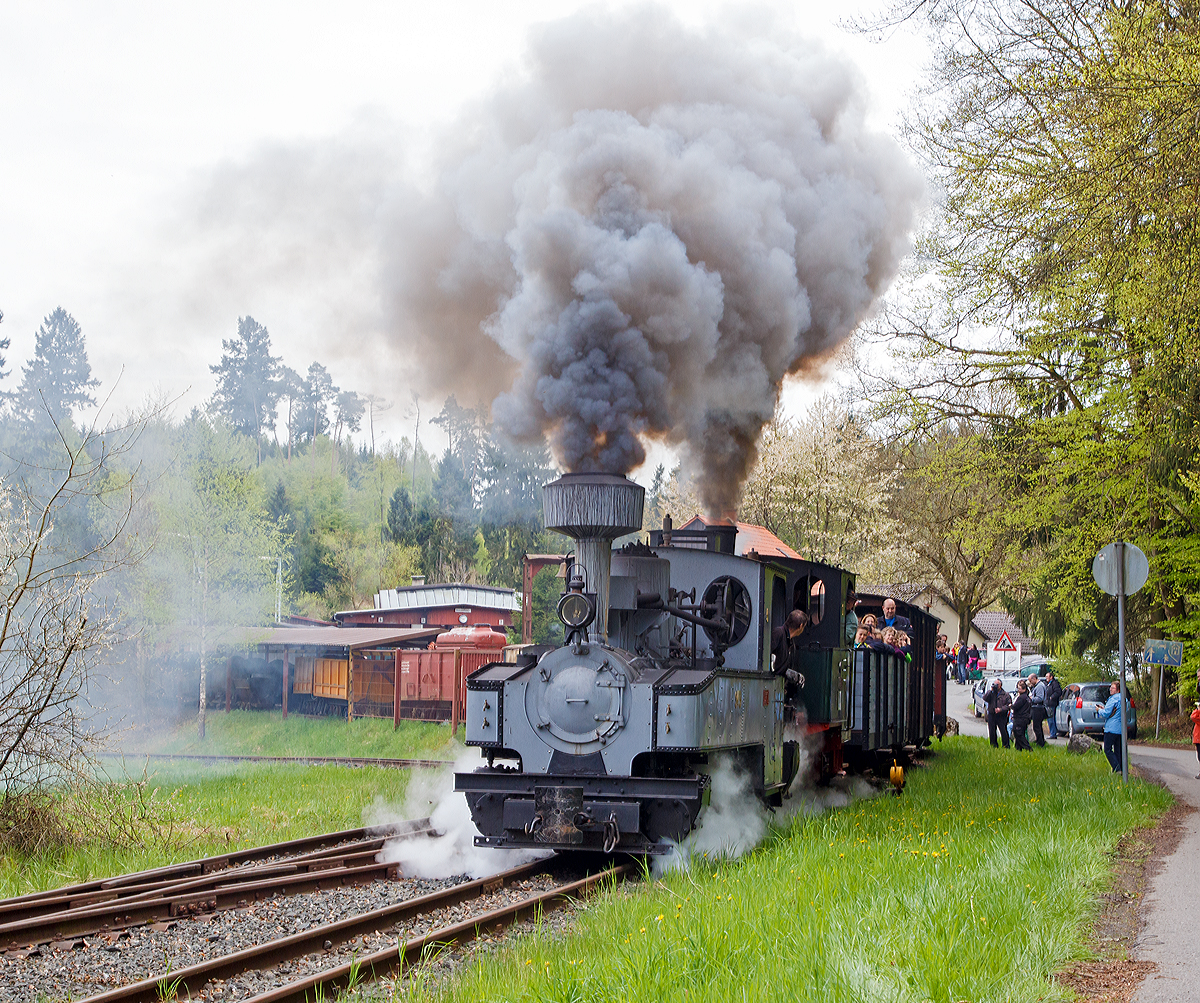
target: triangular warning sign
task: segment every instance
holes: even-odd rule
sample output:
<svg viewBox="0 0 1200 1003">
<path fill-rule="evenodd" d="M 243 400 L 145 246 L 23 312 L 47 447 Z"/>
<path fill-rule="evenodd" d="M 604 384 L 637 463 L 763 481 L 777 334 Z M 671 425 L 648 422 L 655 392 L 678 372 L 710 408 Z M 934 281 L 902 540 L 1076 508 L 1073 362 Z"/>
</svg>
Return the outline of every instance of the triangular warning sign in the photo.
<svg viewBox="0 0 1200 1003">
<path fill-rule="evenodd" d="M 1018 651 L 1017 647 L 1011 639 L 1006 629 L 993 647 L 994 651 Z"/>
</svg>

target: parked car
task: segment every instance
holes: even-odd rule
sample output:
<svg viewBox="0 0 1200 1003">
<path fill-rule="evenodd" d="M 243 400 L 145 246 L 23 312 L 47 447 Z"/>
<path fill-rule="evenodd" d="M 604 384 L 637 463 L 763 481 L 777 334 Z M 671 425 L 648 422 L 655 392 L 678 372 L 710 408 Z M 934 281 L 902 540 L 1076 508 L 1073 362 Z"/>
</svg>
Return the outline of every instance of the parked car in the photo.
<svg viewBox="0 0 1200 1003">
<path fill-rule="evenodd" d="M 985 700 L 986 693 L 990 689 L 994 678 L 1000 678 L 1003 687 L 1015 699 L 1019 677 L 1014 674 L 1009 675 L 989 676 L 975 683 L 972 692 L 975 716 L 982 717 L 986 714 L 987 708 Z"/>
<path fill-rule="evenodd" d="M 1103 706 L 1109 698 L 1110 682 L 1071 683 L 1065 688 L 1056 713 L 1057 730 L 1069 737 L 1076 733 L 1099 735 L 1104 731 L 1105 722 L 1097 709 L 1097 705 Z M 1135 702 L 1129 697 L 1127 709 L 1128 738 L 1135 739 L 1138 732 Z"/>
<path fill-rule="evenodd" d="M 1025 656 L 1021 659 L 1020 676 L 1027 679 L 1032 674 L 1036 674 L 1039 678 L 1044 679 L 1048 671 L 1054 668 L 1053 664 L 1043 656 Z"/>
</svg>

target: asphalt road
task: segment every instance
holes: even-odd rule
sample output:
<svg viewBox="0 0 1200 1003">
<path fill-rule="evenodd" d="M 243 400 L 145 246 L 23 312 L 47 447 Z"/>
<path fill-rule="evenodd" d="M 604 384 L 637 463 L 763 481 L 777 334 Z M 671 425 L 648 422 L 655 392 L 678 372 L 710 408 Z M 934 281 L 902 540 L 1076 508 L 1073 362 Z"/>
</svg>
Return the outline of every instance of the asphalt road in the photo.
<svg viewBox="0 0 1200 1003">
<path fill-rule="evenodd" d="M 1146 925 L 1137 939 L 1133 953 L 1137 959 L 1154 961 L 1159 969 L 1142 983 L 1134 997 L 1134 1003 L 1182 1003 L 1200 1000 L 1200 892 L 1200 812 L 1193 812 L 1182 819 L 1184 834 L 1176 849 L 1150 881 L 1143 904 Z M 1131 751 L 1131 762 L 1157 775 L 1181 801 L 1200 809 L 1200 782 L 1195 775 L 1200 771 L 1194 751 L 1134 746 Z"/>
<path fill-rule="evenodd" d="M 1158 871 L 1150 880 L 1142 907 L 1145 925 L 1131 952 L 1136 959 L 1154 961 L 1158 969 L 1141 984 L 1132 1003 L 1200 1003 L 1200 811 L 1196 811 L 1183 818 L 1184 834 L 1174 853 L 1165 860 Z M 1130 762 L 1154 774 L 1182 801 L 1200 810 L 1200 766 L 1192 749 L 1162 749 L 1135 745 L 1130 747 Z M 947 714 L 959 721 L 960 734 L 987 737 L 986 720 L 974 718 L 970 687 L 948 682 Z"/>
</svg>

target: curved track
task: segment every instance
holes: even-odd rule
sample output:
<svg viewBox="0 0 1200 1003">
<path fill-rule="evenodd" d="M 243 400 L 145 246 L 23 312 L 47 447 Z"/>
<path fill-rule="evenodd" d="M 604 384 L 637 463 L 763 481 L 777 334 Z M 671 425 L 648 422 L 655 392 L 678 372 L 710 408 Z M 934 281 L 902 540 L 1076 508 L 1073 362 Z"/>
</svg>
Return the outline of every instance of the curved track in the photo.
<svg viewBox="0 0 1200 1003">
<path fill-rule="evenodd" d="M 341 884 L 356 883 L 396 876 L 396 866 L 375 860 L 387 838 L 430 834 L 428 818 L 381 828 L 359 828 L 243 850 L 146 871 L 59 888 L 0 901 L 0 945 L 11 948 L 67 940 L 79 936 L 232 907 L 275 894 L 287 895 Z"/>
<path fill-rule="evenodd" d="M 414 917 L 483 898 L 507 885 L 546 871 L 557 858 L 548 858 L 333 923 L 320 925 L 287 937 L 167 973 L 88 998 L 84 1003 L 155 1003 L 173 994 L 198 996 L 209 982 L 231 979 L 248 970 L 266 970 L 349 941 L 368 932 L 388 929 Z M 622 879 L 635 871 L 634 864 L 625 864 L 518 899 L 496 908 L 486 907 L 460 921 L 390 947 L 317 972 L 251 998 L 256 1003 L 308 1003 L 316 999 L 335 999 L 343 989 L 402 972 L 419 959 L 431 945 L 461 944 L 478 936 L 589 893 L 604 882 Z"/>
<path fill-rule="evenodd" d="M 375 767 L 408 769 L 419 768 L 439 768 L 453 765 L 451 761 L 418 759 L 401 759 L 354 757 L 325 757 L 321 756 L 289 757 L 234 755 L 176 754 L 135 752 L 108 752 L 98 754 L 100 758 L 116 759 L 157 759 L 186 762 L 220 762 L 318 765 L 336 765 L 354 767 Z"/>
</svg>

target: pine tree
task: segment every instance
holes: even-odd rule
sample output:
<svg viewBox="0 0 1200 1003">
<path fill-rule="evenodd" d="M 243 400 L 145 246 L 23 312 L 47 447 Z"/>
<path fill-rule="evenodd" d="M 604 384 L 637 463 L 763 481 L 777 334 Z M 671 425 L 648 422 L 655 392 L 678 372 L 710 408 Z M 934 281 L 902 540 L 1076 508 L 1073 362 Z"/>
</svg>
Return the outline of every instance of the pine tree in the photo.
<svg viewBox="0 0 1200 1003">
<path fill-rule="evenodd" d="M 222 340 L 223 354 L 220 363 L 209 368 L 218 378 L 211 405 L 214 412 L 224 417 L 235 430 L 255 438 L 258 443 L 258 459 L 261 464 L 262 436 L 275 425 L 277 407 L 281 391 L 278 379 L 280 358 L 271 356 L 269 331 L 251 317 L 247 316 L 238 319 L 238 331 L 236 339 Z"/>
<path fill-rule="evenodd" d="M 302 441 L 314 441 L 316 437 L 329 431 L 330 425 L 328 411 L 330 406 L 336 399 L 339 391 L 325 367 L 314 361 L 308 368 L 307 374 L 301 383 L 301 403 L 297 420 L 297 437 Z"/>
<path fill-rule="evenodd" d="M 89 391 L 100 383 L 92 375 L 81 328 L 72 316 L 60 307 L 46 317 L 36 335 L 34 357 L 23 367 L 22 382 L 15 395 L 15 410 L 19 416 L 34 422 L 49 415 L 57 425 L 69 421 L 72 409 L 95 405 L 95 399 Z"/>
<path fill-rule="evenodd" d="M 4 368 L 7 361 L 5 355 L 0 355 L 0 380 L 9 374 Z M 0 340 L 0 352 L 6 352 L 10 347 L 10 339 L 6 337 Z M 0 323 L 2 323 L 4 314 L 0 309 Z"/>
</svg>

